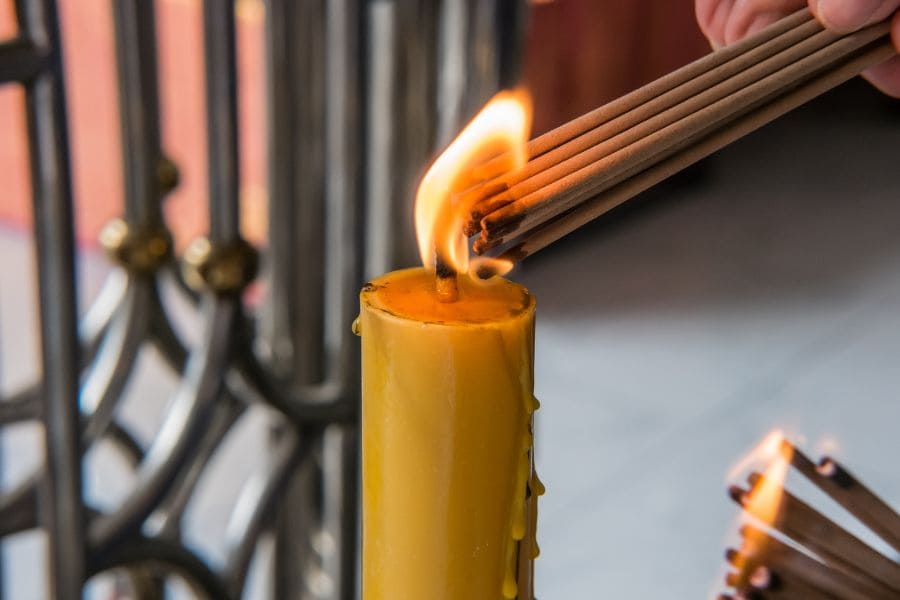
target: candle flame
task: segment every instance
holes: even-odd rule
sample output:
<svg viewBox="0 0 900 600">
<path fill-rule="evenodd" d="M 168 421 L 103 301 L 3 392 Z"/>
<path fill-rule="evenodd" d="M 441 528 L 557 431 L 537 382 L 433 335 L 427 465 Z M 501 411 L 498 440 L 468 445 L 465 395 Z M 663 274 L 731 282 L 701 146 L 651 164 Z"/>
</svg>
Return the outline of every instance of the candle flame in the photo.
<svg viewBox="0 0 900 600">
<path fill-rule="evenodd" d="M 529 95 L 522 90 L 499 92 L 490 100 L 428 169 L 420 183 L 415 200 L 415 227 L 421 259 L 426 267 L 435 267 L 437 257 L 457 273 L 468 273 L 470 268 L 468 241 L 463 232 L 463 226 L 471 208 L 462 193 L 481 183 L 472 176 L 472 168 L 488 160 L 503 156 L 505 171 L 521 168 L 527 161 L 526 146 L 531 124 L 531 104 Z M 503 274 L 512 267 L 480 261 L 477 267 L 483 269 L 487 263 L 494 274 Z"/>
</svg>

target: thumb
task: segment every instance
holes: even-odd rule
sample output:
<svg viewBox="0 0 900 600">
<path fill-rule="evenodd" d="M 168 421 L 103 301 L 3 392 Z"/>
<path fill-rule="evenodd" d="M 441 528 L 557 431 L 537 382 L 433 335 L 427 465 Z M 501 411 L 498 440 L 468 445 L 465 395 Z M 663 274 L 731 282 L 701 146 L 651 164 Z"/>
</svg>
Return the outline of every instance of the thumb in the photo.
<svg viewBox="0 0 900 600">
<path fill-rule="evenodd" d="M 825 27 L 839 33 L 848 33 L 877 22 L 885 20 L 893 14 L 900 6 L 900 0 L 809 0 L 810 9 L 822 23 Z"/>
</svg>

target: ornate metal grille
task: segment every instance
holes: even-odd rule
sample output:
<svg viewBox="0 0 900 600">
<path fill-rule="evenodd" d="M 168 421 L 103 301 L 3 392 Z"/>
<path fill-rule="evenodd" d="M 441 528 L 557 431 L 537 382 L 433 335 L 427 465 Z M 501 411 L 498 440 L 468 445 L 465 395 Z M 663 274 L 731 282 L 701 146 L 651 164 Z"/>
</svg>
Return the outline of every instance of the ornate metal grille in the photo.
<svg viewBox="0 0 900 600">
<path fill-rule="evenodd" d="M 242 301 L 241 292 L 257 273 L 257 251 L 239 236 L 238 151 L 234 8 L 232 0 L 203 0 L 210 231 L 176 258 L 161 206 L 179 176 L 160 146 L 154 5 L 148 0 L 113 0 L 125 190 L 123 216 L 105 227 L 100 241 L 117 266 L 81 322 L 77 317 L 73 216 L 64 74 L 56 3 L 52 0 L 15 0 L 19 36 L 0 43 L 0 82 L 24 85 L 32 187 L 43 374 L 40 381 L 0 401 L 0 426 L 33 419 L 44 424 L 45 466 L 0 498 L 0 538 L 39 527 L 48 534 L 50 591 L 57 598 L 78 598 L 87 577 L 116 568 L 140 598 L 163 597 L 165 577 L 177 572 L 203 595 L 215 598 L 240 597 L 260 536 L 270 531 L 275 536 L 273 587 L 275 598 L 354 598 L 357 592 L 357 344 L 350 331 L 363 278 L 411 260 L 410 201 L 412 185 L 431 152 L 499 86 L 514 80 L 524 9 L 521 1 L 266 0 L 269 229 L 262 270 L 268 294 L 258 315 Z M 216 568 L 181 541 L 184 509 L 225 436 L 257 402 L 275 409 L 269 465 L 244 486 L 231 515 L 224 568 Z M 117 408 L 141 346 L 154 345 L 181 382 L 156 437 L 144 448 L 117 418 Z M 86 451 L 101 439 L 112 441 L 134 467 L 137 482 L 117 509 L 105 512 L 84 502 L 81 464 Z M 160 294 L 172 286 L 198 306 L 202 338 L 192 346 L 178 337 Z"/>
</svg>

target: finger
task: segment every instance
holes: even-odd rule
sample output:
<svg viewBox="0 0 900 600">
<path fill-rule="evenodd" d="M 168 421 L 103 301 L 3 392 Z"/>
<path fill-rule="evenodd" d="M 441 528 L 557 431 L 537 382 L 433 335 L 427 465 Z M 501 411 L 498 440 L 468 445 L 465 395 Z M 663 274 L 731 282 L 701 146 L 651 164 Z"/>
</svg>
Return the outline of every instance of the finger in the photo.
<svg viewBox="0 0 900 600">
<path fill-rule="evenodd" d="M 900 0 L 809 0 L 810 9 L 826 27 L 839 33 L 849 33 L 865 26 L 885 20 L 900 8 Z"/>
<path fill-rule="evenodd" d="M 807 0 L 696 0 L 695 9 L 698 23 L 702 31 L 716 48 L 739 41 L 751 33 L 755 32 L 803 7 Z"/>
<path fill-rule="evenodd" d="M 863 73 L 863 77 L 879 90 L 884 93 L 895 98 L 900 98 L 900 56 L 896 56 L 886 62 L 871 68 Z"/>
<path fill-rule="evenodd" d="M 878 89 L 886 94 L 896 98 L 900 98 L 900 56 L 896 56 L 891 59 L 866 71 L 863 76 Z M 892 20 L 891 34 L 894 46 L 900 51 L 900 12 L 896 12 Z"/>
<path fill-rule="evenodd" d="M 696 0 L 695 5 L 695 12 L 697 21 L 700 28 L 703 33 L 710 41 L 713 47 L 717 48 L 725 45 L 725 28 L 729 16 L 734 8 L 735 0 Z"/>
<path fill-rule="evenodd" d="M 726 44 L 732 44 L 801 8 L 806 4 L 806 0 L 737 0 L 728 18 L 725 26 L 724 39 Z"/>
<path fill-rule="evenodd" d="M 728 43 L 734 43 L 765 28 L 790 14 L 792 11 L 789 10 L 784 12 L 775 11 L 764 12 L 749 16 L 739 21 L 734 20 L 727 31 L 726 36 Z"/>
</svg>

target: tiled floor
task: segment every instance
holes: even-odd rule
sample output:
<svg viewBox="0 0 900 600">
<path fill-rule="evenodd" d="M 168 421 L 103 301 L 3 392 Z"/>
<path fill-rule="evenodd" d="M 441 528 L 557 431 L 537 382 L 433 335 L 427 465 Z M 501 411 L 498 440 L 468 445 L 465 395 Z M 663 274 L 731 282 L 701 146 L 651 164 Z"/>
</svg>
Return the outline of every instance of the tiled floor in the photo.
<svg viewBox="0 0 900 600">
<path fill-rule="evenodd" d="M 785 429 L 815 454 L 816 442 L 828 438 L 839 443 L 838 455 L 895 506 L 900 506 L 900 366 L 900 105 L 886 101 L 861 84 L 853 84 L 722 152 L 685 176 L 648 194 L 641 201 L 534 258 L 515 273 L 539 298 L 537 365 L 539 469 L 548 489 L 541 506 L 538 596 L 545 600 L 679 598 L 709 597 L 723 563 L 721 554 L 737 513 L 725 496 L 725 473 L 737 457 L 774 426 Z M 26 239 L 16 233 L 0 232 L 3 267 L 0 277 L 3 389 L 34 369 L 28 319 L 21 315 L 31 304 Z M 198 516 L 191 538 L 202 544 L 216 542 L 223 491 Z M 7 476 L 28 461 L 25 433 L 6 442 Z M 16 566 L 16 599 L 29 597 L 26 550 L 5 555 Z M 143 404 L 158 412 L 163 394 L 155 377 L 147 376 L 138 393 L 158 401 Z M 252 470 L 250 453 L 232 453 L 228 469 Z M 88 256 L 85 271 L 97 283 L 102 259 Z M 252 426 L 244 435 L 262 448 Z M 111 485 L 98 470 L 99 488 Z"/>
</svg>

